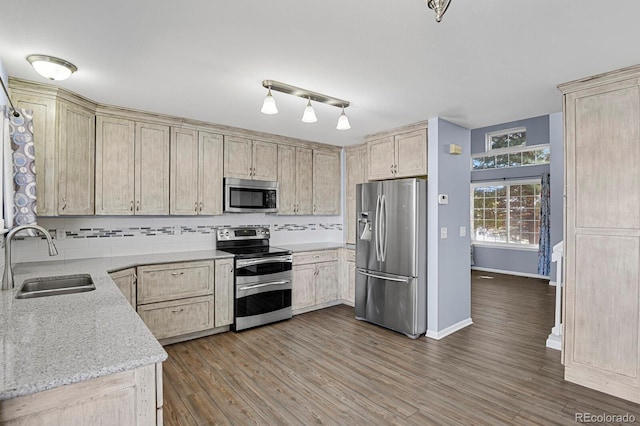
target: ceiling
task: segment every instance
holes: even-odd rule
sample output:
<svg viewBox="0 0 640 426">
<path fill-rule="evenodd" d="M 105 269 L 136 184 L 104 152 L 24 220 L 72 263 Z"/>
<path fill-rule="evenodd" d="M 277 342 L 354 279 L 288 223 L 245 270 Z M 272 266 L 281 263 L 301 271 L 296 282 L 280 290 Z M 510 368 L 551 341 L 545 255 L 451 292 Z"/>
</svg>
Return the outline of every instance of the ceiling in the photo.
<svg viewBox="0 0 640 426">
<path fill-rule="evenodd" d="M 59 85 L 98 102 L 344 146 L 362 142 L 365 135 L 438 116 L 470 129 L 561 111 L 561 97 L 556 84 L 640 63 L 639 0 L 562 0 L 454 0 L 440 24 L 422 0 L 278 0 L 264 1 L 234 0 L 200 1 L 114 0 L 98 2 L 80 0 L 4 2 L 0 22 L 0 58 L 9 76 L 45 82 L 24 59 L 28 54 L 39 53 L 61 57 L 75 64 L 80 70 Z M 315 105 L 318 122 L 310 125 L 300 121 L 306 100 L 274 92 L 280 114 L 270 116 L 259 113 L 266 91 L 260 83 L 268 78 L 350 101 L 347 111 L 353 129 L 339 132 L 335 127 L 340 109 L 326 105 Z"/>
</svg>

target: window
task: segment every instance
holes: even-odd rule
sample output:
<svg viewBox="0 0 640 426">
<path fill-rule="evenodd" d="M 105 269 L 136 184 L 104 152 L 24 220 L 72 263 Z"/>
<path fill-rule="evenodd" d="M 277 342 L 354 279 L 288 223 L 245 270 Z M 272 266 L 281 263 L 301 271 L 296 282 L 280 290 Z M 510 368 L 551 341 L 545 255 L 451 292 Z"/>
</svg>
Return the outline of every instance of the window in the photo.
<svg viewBox="0 0 640 426">
<path fill-rule="evenodd" d="M 498 149 L 494 150 L 490 153 L 485 153 L 475 154 L 471 156 L 471 170 L 478 170 L 515 167 L 544 164 L 550 164 L 550 145 L 535 145 L 530 147 L 523 146 L 519 148 L 503 149 Z"/>
<path fill-rule="evenodd" d="M 540 195 L 541 187 L 539 179 L 532 181 L 518 181 L 510 183 L 491 183 L 473 184 L 471 188 L 472 219 L 471 217 L 472 230 L 471 237 L 473 242 L 526 247 L 537 247 L 539 238 Z"/>
<path fill-rule="evenodd" d="M 494 132 L 486 133 L 486 151 L 488 152 L 495 149 L 511 148 L 525 146 L 526 144 L 526 128 L 522 127 Z"/>
</svg>

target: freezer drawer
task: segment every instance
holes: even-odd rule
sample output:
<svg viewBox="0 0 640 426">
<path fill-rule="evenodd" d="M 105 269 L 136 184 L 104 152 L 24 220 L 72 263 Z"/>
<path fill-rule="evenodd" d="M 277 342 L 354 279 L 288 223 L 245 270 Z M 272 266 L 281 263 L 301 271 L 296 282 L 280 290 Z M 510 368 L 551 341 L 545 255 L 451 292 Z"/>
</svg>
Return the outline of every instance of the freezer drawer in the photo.
<svg viewBox="0 0 640 426">
<path fill-rule="evenodd" d="M 413 277 L 392 276 L 387 274 L 357 268 L 356 272 L 355 295 L 355 311 L 357 319 L 366 321 L 403 333 L 412 338 L 416 338 L 426 332 L 426 284 Z"/>
</svg>

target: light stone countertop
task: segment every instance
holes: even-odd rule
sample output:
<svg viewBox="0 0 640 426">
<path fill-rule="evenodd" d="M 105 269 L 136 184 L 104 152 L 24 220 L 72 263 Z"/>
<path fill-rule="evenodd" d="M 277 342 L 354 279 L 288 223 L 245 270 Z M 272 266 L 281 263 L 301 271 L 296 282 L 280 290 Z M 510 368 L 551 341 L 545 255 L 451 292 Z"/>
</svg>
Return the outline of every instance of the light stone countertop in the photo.
<svg viewBox="0 0 640 426">
<path fill-rule="evenodd" d="M 346 244 L 338 242 L 319 242 L 315 243 L 309 243 L 287 244 L 274 244 L 274 246 L 285 249 L 290 250 L 294 253 L 301 252 L 322 250 L 326 250 L 342 248 L 350 248 L 354 249 L 355 245 L 350 244 Z"/>
<path fill-rule="evenodd" d="M 110 278 L 108 272 L 140 265 L 233 257 L 229 253 L 215 250 L 201 251 L 29 263 L 18 264 L 14 266 L 15 289 L 0 291 L 0 400 L 31 394 L 64 385 L 83 381 L 163 361 L 167 358 L 167 354 Z M 14 296 L 25 278 L 55 276 L 71 274 L 91 274 L 97 290 L 82 293 L 18 300 Z"/>
</svg>

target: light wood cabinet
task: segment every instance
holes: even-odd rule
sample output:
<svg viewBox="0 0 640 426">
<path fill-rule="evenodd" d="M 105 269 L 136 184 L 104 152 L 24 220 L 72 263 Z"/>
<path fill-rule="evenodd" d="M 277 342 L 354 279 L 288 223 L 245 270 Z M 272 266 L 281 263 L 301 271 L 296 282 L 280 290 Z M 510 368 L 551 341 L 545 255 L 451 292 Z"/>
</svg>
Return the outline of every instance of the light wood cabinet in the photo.
<svg viewBox="0 0 640 426">
<path fill-rule="evenodd" d="M 637 261 L 640 256 L 640 193 L 637 189 L 640 183 L 640 68 L 637 66 L 565 84 L 559 87 L 564 94 L 564 118 L 566 197 L 565 202 L 564 271 L 565 275 L 563 349 L 566 380 L 623 398 L 640 404 L 640 268 Z"/>
<path fill-rule="evenodd" d="M 165 215 L 169 213 L 169 126 L 140 122 L 105 116 L 98 116 L 96 120 L 97 126 L 96 149 L 96 215 Z"/>
<path fill-rule="evenodd" d="M 345 148 L 346 166 L 346 209 L 345 207 L 346 241 L 349 244 L 355 244 L 356 240 L 356 185 L 362 183 L 366 182 L 367 160 L 367 145 L 362 145 L 358 146 Z"/>
<path fill-rule="evenodd" d="M 234 296 L 234 258 L 218 259 L 215 262 L 215 313 L 214 317 L 215 323 L 215 327 L 219 327 L 232 324 L 234 317 L 234 305 L 235 301 Z"/>
<path fill-rule="evenodd" d="M 403 132 L 367 141 L 368 161 L 368 172 L 367 179 L 372 180 L 379 180 L 427 175 L 427 134 L 426 129 L 420 129 L 407 132 Z"/>
<path fill-rule="evenodd" d="M 342 302 L 353 307 L 355 303 L 355 273 L 356 269 L 355 262 L 355 250 L 353 249 L 344 248 L 342 251 L 341 261 L 342 273 L 340 283 L 340 295 Z"/>
<path fill-rule="evenodd" d="M 130 268 L 119 271 L 116 271 L 109 274 L 111 278 L 123 294 L 127 300 L 132 306 L 135 310 L 137 304 L 136 295 L 136 272 L 135 268 Z"/>
<path fill-rule="evenodd" d="M 131 425 L 143 426 L 162 425 L 163 403 L 162 394 L 162 363 L 140 367 L 135 369 L 67 385 L 21 397 L 0 401 L 0 424 L 19 425 Z"/>
<path fill-rule="evenodd" d="M 188 334 L 210 329 L 214 327 L 214 295 L 180 299 L 143 305 L 139 305 L 137 311 L 139 315 L 153 334 L 158 339 L 164 339 Z"/>
<path fill-rule="evenodd" d="M 94 195 L 95 103 L 57 87 L 10 78 L 9 85 L 13 102 L 17 107 L 31 110 L 33 114 L 33 127 L 36 156 L 36 170 L 37 210 L 38 216 L 77 215 L 94 215 Z"/>
<path fill-rule="evenodd" d="M 336 152 L 329 152 L 314 150 L 313 153 L 313 215 L 339 215 L 341 210 L 340 208 L 341 196 L 341 170 L 340 153 Z"/>
<path fill-rule="evenodd" d="M 224 141 L 224 176 L 234 178 L 273 181 L 277 181 L 277 161 L 278 155 L 277 144 L 268 142 L 257 141 L 245 138 L 230 136 L 225 136 Z"/>
<path fill-rule="evenodd" d="M 223 136 L 207 132 L 188 129 L 172 128 L 171 139 L 170 196 L 170 215 L 217 215 L 222 214 L 223 157 Z"/>
<path fill-rule="evenodd" d="M 138 267 L 138 304 L 144 304 L 162 301 L 213 294 L 214 282 L 214 261 L 195 261 L 166 264 L 150 265 Z"/>
<path fill-rule="evenodd" d="M 339 274 L 338 249 L 334 250 L 327 250 L 297 253 L 293 254 L 292 283 L 292 311 L 296 314 L 333 305 L 339 303 L 339 288 L 340 278 Z"/>
<path fill-rule="evenodd" d="M 312 176 L 313 162 L 313 151 L 310 149 L 285 145 L 278 145 L 278 157 L 279 207 L 278 214 L 285 215 L 308 215 L 312 214 L 313 206 L 313 180 Z"/>
</svg>

